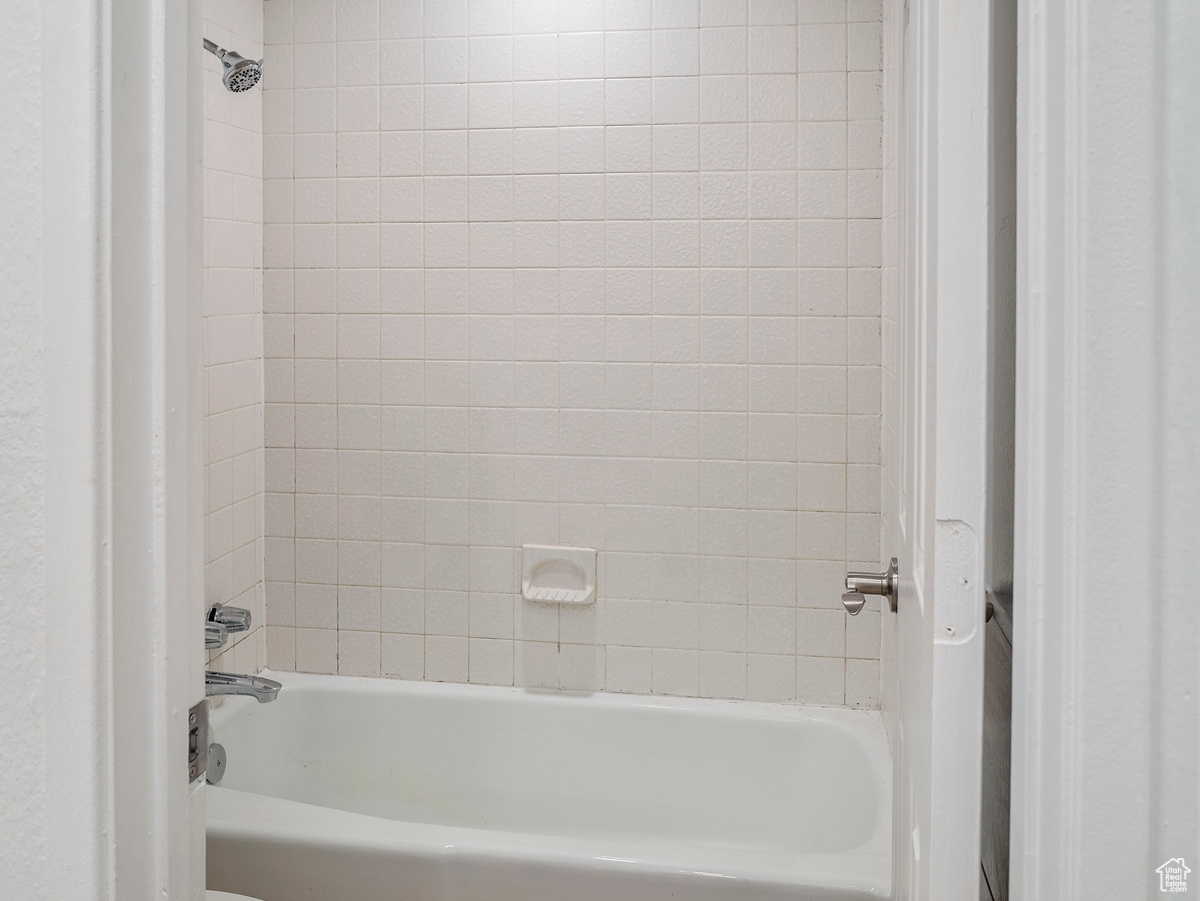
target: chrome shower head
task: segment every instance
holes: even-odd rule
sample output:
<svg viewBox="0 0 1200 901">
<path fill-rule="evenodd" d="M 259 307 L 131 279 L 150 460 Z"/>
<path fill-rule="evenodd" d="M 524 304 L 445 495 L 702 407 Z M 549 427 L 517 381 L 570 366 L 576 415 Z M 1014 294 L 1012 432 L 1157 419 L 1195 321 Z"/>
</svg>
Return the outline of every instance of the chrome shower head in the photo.
<svg viewBox="0 0 1200 901">
<path fill-rule="evenodd" d="M 263 60 L 256 61 L 244 58 L 238 53 L 220 48 L 212 41 L 204 39 L 204 48 L 220 59 L 224 70 L 222 79 L 226 89 L 232 92 L 243 92 L 255 86 L 261 80 Z"/>
</svg>

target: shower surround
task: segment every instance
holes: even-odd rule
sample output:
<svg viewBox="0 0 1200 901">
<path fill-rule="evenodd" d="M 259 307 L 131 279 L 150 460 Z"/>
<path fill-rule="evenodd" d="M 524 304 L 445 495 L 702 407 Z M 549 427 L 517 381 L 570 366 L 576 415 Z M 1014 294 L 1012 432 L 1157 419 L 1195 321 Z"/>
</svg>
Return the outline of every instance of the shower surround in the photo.
<svg viewBox="0 0 1200 901">
<path fill-rule="evenodd" d="M 880 488 L 880 4 L 871 0 L 518 0 L 266 0 L 263 110 L 266 655 L 272 669 L 498 684 L 866 706 L 879 703 L 879 609 L 848 619 L 838 601 L 846 568 L 878 568 Z M 517 576 L 522 543 L 582 545 L 600 550 L 597 604 L 565 609 L 521 601 Z"/>
</svg>

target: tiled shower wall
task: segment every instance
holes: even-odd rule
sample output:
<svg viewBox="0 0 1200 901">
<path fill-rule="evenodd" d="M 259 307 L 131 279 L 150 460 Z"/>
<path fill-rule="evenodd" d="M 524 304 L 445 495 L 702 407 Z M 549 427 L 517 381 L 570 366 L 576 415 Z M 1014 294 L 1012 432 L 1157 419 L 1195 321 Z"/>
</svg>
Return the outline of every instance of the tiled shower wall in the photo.
<svg viewBox="0 0 1200 901">
<path fill-rule="evenodd" d="M 204 144 L 203 148 L 206 429 L 207 433 L 206 502 L 206 602 L 228 603 L 251 609 L 254 625 L 250 633 L 235 635 L 224 651 L 213 654 L 213 668 L 255 673 L 265 664 L 263 587 L 262 270 L 262 102 L 259 90 L 235 94 L 223 89 L 221 62 L 204 52 Z M 204 35 L 220 46 L 254 58 L 262 58 L 263 5 L 261 0 L 204 0 Z"/>
<path fill-rule="evenodd" d="M 267 0 L 264 110 L 267 661 L 274 668 L 439 680 L 859 705 L 878 703 L 880 625 L 877 610 L 849 620 L 840 607 L 841 578 L 847 566 L 879 564 L 880 244 L 880 8 L 877 0 L 428 0 Z M 599 602 L 566 610 L 521 601 L 517 579 L 522 543 L 559 543 L 600 549 Z"/>
</svg>

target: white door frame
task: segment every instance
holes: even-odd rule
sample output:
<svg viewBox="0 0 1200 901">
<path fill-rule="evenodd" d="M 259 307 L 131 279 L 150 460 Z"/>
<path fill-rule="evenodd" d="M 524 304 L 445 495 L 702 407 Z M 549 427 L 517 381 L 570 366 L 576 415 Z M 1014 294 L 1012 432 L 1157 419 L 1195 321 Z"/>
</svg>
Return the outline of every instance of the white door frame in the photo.
<svg viewBox="0 0 1200 901">
<path fill-rule="evenodd" d="M 987 550 L 988 352 L 992 214 L 990 89 L 991 83 L 991 4 L 930 0 L 896 0 L 888 8 L 889 77 L 899 81 L 889 94 L 901 117 L 896 134 L 896 226 L 888 231 L 897 273 L 885 318 L 894 318 L 885 359 L 891 360 L 884 463 L 889 491 L 897 492 L 899 505 L 888 502 L 888 543 L 899 558 L 902 591 L 883 676 L 896 682 L 883 691 L 894 756 L 893 893 L 901 901 L 957 901 L 978 896 L 979 884 L 985 583 Z"/>
<path fill-rule="evenodd" d="M 1200 621 L 1194 579 L 1200 497 L 1200 338 L 1199 187 L 1194 150 L 1199 142 L 1200 12 L 1187 0 L 1092 3 L 1082 0 L 1021 0 L 1019 33 L 1017 493 L 1015 561 L 1011 896 L 1022 901 L 1157 897 L 1159 863 L 1181 855 L 1200 873 L 1198 762 L 1200 758 Z"/>
<path fill-rule="evenodd" d="M 44 644 L 45 855 L 40 873 L 44 898 L 202 898 L 204 880 L 203 787 L 187 779 L 188 709 L 203 696 L 203 487 L 200 181 L 200 6 L 196 0 L 64 0 L 40 5 L 41 116 L 24 127 L 41 128 L 41 254 L 41 302 L 44 357 L 41 409 L 44 420 L 44 616 L 5 624 Z"/>
</svg>

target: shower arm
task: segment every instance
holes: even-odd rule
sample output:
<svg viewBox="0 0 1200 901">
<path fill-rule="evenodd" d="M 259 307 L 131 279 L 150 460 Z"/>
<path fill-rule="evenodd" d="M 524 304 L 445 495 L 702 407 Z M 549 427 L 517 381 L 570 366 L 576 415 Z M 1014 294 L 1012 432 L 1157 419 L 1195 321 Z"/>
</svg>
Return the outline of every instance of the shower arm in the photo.
<svg viewBox="0 0 1200 901">
<path fill-rule="evenodd" d="M 215 43 L 205 37 L 203 44 L 205 49 L 219 58 L 224 55 L 224 51 Z"/>
</svg>

